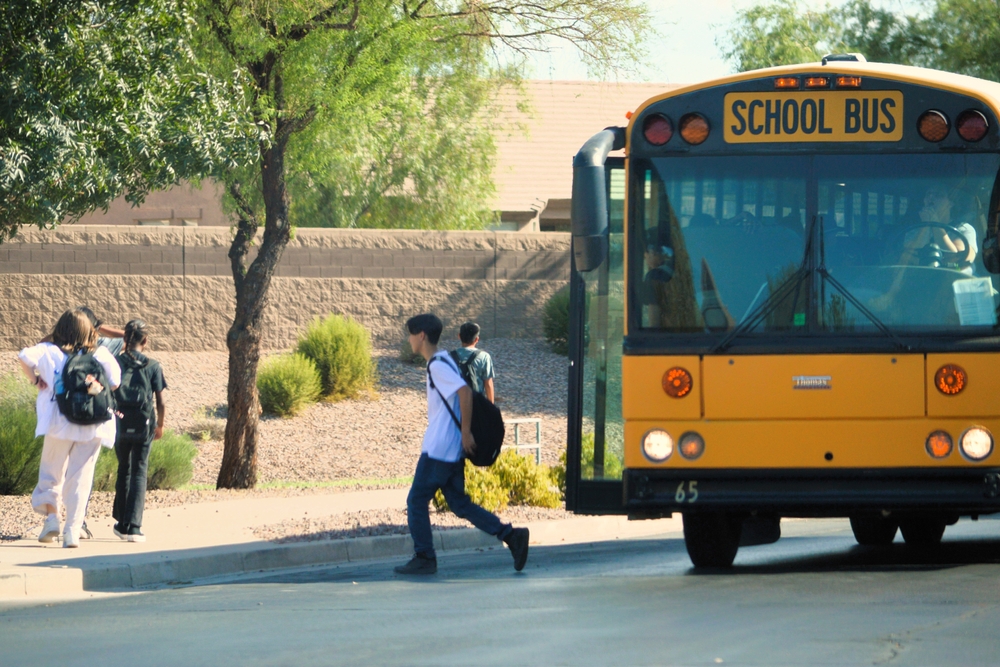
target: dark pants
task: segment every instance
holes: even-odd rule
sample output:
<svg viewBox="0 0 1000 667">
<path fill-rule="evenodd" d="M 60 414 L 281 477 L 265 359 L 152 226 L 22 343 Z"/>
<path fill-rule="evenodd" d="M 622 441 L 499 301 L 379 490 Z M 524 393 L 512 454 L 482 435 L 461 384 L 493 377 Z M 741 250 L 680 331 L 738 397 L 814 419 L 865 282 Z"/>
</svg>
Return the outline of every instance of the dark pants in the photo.
<svg viewBox="0 0 1000 667">
<path fill-rule="evenodd" d="M 115 450 L 119 464 L 116 483 L 116 490 L 113 507 L 113 516 L 121 527 L 141 526 L 147 485 L 147 466 L 152 440 L 145 442 L 129 442 L 118 439 L 115 444 Z"/>
<path fill-rule="evenodd" d="M 413 539 L 415 553 L 430 557 L 435 557 L 429 512 L 429 503 L 439 488 L 453 513 L 471 522 L 475 527 L 502 540 L 511 532 L 511 524 L 503 524 L 497 516 L 472 502 L 464 489 L 464 479 L 465 463 L 464 459 L 451 463 L 429 458 L 427 454 L 421 454 L 407 500 L 408 526 Z"/>
</svg>

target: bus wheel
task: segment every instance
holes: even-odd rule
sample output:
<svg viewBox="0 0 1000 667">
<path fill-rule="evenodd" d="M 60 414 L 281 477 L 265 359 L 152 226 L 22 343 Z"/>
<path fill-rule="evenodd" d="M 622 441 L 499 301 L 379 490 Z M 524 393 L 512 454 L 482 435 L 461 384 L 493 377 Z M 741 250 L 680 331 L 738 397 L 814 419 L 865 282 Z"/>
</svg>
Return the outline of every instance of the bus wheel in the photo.
<svg viewBox="0 0 1000 667">
<path fill-rule="evenodd" d="M 850 524 L 855 537 L 858 544 L 865 546 L 886 546 L 892 543 L 895 537 L 898 525 L 895 521 L 879 516 L 850 516 Z"/>
<path fill-rule="evenodd" d="M 683 517 L 683 525 L 686 549 L 692 562 L 696 568 L 726 568 L 732 565 L 739 546 L 742 524 L 741 518 L 725 512 L 684 512 Z"/>
<path fill-rule="evenodd" d="M 919 517 L 911 519 L 905 519 L 900 522 L 900 529 L 907 545 L 919 547 L 929 547 L 938 545 L 942 539 L 946 525 L 944 520 L 930 517 Z"/>
</svg>

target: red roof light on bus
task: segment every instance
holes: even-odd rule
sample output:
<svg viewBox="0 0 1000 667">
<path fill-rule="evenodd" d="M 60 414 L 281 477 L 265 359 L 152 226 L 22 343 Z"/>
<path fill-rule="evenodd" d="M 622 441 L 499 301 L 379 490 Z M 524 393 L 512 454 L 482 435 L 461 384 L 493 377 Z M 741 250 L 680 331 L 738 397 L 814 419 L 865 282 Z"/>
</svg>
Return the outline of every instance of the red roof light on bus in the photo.
<svg viewBox="0 0 1000 667">
<path fill-rule="evenodd" d="M 985 136 L 989 127 L 989 123 L 984 114 L 977 110 L 969 109 L 960 113 L 956 121 L 956 129 L 959 135 L 965 140 L 971 142 L 978 142 Z"/>
<path fill-rule="evenodd" d="M 778 77 L 774 79 L 774 87 L 777 89 L 798 89 L 800 86 L 800 82 L 798 77 Z"/>
<path fill-rule="evenodd" d="M 927 110 L 918 118 L 918 131 L 921 137 L 930 142 L 936 143 L 942 141 L 948 134 L 950 130 L 950 124 L 948 119 L 942 112 L 935 110 Z"/>
<path fill-rule="evenodd" d="M 688 143 L 693 145 L 697 145 L 703 143 L 708 138 L 710 131 L 708 120 L 700 114 L 696 113 L 689 113 L 682 117 L 680 121 L 680 133 L 683 139 Z"/>
<path fill-rule="evenodd" d="M 645 118 L 643 129 L 644 136 L 649 143 L 656 146 L 660 146 L 666 144 L 672 137 L 674 131 L 672 121 L 667 117 L 660 114 L 654 114 Z"/>
</svg>

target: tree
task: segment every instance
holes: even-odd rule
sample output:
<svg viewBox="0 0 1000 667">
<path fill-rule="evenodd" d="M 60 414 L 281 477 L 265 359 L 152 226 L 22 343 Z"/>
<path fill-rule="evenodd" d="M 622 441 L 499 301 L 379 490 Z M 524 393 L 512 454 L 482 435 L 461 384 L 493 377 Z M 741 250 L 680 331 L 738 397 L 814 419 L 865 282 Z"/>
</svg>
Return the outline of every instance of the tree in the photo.
<svg viewBox="0 0 1000 667">
<path fill-rule="evenodd" d="M 737 17 L 723 36 L 717 39 L 717 45 L 738 72 L 780 65 L 817 61 L 827 53 L 860 52 L 870 61 L 930 66 L 934 61 L 934 41 L 929 33 L 931 24 L 927 19 L 892 12 L 875 6 L 867 0 L 852 0 L 841 6 L 826 5 L 822 10 L 802 9 L 797 0 L 778 0 L 769 3 L 755 5 L 737 12 Z"/>
<path fill-rule="evenodd" d="M 935 54 L 934 63 L 938 68 L 1000 82 L 1000 4 L 995 0 L 939 0 L 928 23 L 929 41 L 928 48 L 933 48 Z"/>
<path fill-rule="evenodd" d="M 203 61 L 221 70 L 234 67 L 248 75 L 244 93 L 257 123 L 268 130 L 253 171 L 233 170 L 226 179 L 236 214 L 235 237 L 229 252 L 236 291 L 236 316 L 226 338 L 229 351 L 228 417 L 223 458 L 217 483 L 218 487 L 247 488 L 256 485 L 259 401 L 255 390 L 264 312 L 274 271 L 292 232 L 290 191 L 300 177 L 306 182 L 309 169 L 298 167 L 291 158 L 310 155 L 304 139 L 333 146 L 345 141 L 344 126 L 332 134 L 337 118 L 376 118 L 406 89 L 425 104 L 440 104 L 449 82 L 486 77 L 528 50 L 544 48 L 546 39 L 563 39 L 579 46 L 584 56 L 607 67 L 630 62 L 647 25 L 646 10 L 635 0 L 301 0 L 274 3 L 258 0 L 201 0 L 198 11 L 213 40 L 204 42 Z M 403 194 L 408 191 L 433 197 L 433 182 L 409 182 L 406 178 L 370 188 L 371 193 Z M 321 189 L 332 200 L 353 196 L 351 178 L 330 178 Z M 424 139 L 446 142 L 462 136 L 455 128 L 439 127 Z M 247 265 L 250 248 L 261 226 L 263 230 L 256 258 Z M 421 97 L 420 86 L 439 80 L 444 88 Z M 353 204 L 355 212 L 376 199 L 362 194 L 362 204 Z M 400 159 L 401 142 L 388 152 Z M 371 122 L 361 127 L 374 137 Z M 362 180 L 367 165 L 360 163 Z"/>
<path fill-rule="evenodd" d="M 229 82 L 192 70 L 194 58 L 188 47 L 192 15 L 174 0 L 8 0 L 0 5 L 0 96 L 5 102 L 0 108 L 0 242 L 12 237 L 23 224 L 46 228 L 73 221 L 123 195 L 137 205 L 149 191 L 231 168 L 252 157 L 252 150 L 262 138 L 260 129 L 250 123 L 245 103 L 231 93 Z"/>
</svg>

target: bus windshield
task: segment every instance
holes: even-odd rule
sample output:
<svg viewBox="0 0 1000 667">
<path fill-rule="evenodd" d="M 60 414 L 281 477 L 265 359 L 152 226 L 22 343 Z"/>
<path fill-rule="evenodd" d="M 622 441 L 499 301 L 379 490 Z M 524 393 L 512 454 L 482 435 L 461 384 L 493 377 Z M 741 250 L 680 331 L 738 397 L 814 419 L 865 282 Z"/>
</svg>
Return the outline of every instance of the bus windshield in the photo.
<svg viewBox="0 0 1000 667">
<path fill-rule="evenodd" d="M 966 335 L 997 324 L 997 289 L 978 257 L 1000 162 L 1000 156 L 991 154 L 818 155 L 676 157 L 637 160 L 632 168 L 631 302 L 641 329 L 675 333 L 715 335 L 744 325 L 750 333 L 780 332 L 794 335 L 872 333 L 878 328 L 900 332 Z"/>
</svg>

